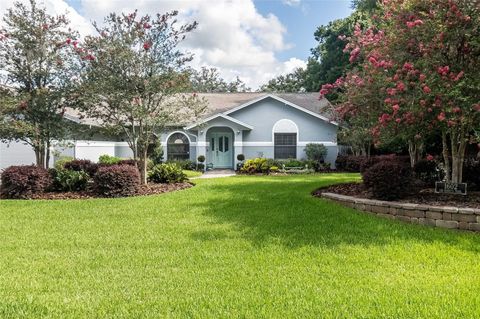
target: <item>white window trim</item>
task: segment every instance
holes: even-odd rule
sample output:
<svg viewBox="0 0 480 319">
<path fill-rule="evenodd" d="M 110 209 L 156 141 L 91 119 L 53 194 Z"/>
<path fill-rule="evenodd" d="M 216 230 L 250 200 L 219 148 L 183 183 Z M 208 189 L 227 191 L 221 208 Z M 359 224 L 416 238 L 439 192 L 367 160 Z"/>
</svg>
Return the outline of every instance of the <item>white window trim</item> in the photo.
<svg viewBox="0 0 480 319">
<path fill-rule="evenodd" d="M 186 136 L 189 142 L 189 157 L 190 155 L 190 147 L 192 146 L 196 146 L 197 143 L 191 141 L 191 140 L 187 133 L 180 131 L 176 130 L 178 131 L 173 131 L 167 135 L 167 136 L 163 144 L 165 146 L 163 149 L 163 153 L 164 151 L 163 157 L 164 159 L 168 159 L 168 141 L 169 139 L 173 134 L 180 133 Z"/>
</svg>

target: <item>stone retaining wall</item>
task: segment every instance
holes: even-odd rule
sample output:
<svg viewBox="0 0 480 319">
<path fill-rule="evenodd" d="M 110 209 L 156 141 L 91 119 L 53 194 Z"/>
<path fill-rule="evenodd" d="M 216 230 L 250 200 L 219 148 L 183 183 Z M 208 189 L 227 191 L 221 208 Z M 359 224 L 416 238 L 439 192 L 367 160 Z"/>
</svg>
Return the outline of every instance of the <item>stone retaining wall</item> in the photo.
<svg viewBox="0 0 480 319">
<path fill-rule="evenodd" d="M 461 208 L 446 206 L 435 206 L 405 203 L 384 201 L 358 198 L 351 196 L 341 195 L 333 193 L 322 193 L 322 197 L 336 201 L 346 206 L 367 212 L 373 213 L 379 216 L 391 219 L 395 219 L 410 223 L 435 226 L 438 227 L 467 230 L 480 232 L 480 209 L 466 208 Z"/>
</svg>

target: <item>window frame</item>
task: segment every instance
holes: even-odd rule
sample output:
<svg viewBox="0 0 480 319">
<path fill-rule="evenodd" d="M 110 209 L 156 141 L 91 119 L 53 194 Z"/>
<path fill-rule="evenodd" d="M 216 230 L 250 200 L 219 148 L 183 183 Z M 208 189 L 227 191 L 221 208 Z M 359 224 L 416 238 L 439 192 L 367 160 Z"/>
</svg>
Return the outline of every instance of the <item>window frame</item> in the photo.
<svg viewBox="0 0 480 319">
<path fill-rule="evenodd" d="M 175 161 L 190 160 L 190 141 L 187 135 L 181 132 L 173 132 L 168 138 L 166 142 L 167 146 L 167 160 L 171 161 Z M 184 143 L 173 143 L 180 138 Z M 174 145 L 178 149 L 184 149 L 179 151 L 173 149 Z"/>
<path fill-rule="evenodd" d="M 292 133 L 274 132 L 274 159 L 297 159 L 297 133 Z M 280 137 L 284 138 L 286 137 L 290 137 L 291 141 L 278 141 Z M 286 157 L 282 154 L 289 153 Z M 281 152 L 280 149 L 280 148 L 284 149 Z"/>
</svg>

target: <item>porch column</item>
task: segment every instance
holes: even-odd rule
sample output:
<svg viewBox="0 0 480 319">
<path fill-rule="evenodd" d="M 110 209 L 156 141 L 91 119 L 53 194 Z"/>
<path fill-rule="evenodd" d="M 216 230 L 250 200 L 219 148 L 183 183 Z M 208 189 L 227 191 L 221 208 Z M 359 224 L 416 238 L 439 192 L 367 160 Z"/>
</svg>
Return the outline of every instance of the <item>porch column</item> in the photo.
<svg viewBox="0 0 480 319">
<path fill-rule="evenodd" d="M 239 161 L 237 159 L 237 155 L 242 154 L 243 154 L 243 130 L 237 130 L 239 131 L 234 131 L 234 169 L 238 168 L 237 167 L 237 163 L 239 163 Z"/>
<path fill-rule="evenodd" d="M 205 171 L 206 165 L 208 161 L 206 153 L 206 148 L 207 144 L 206 137 L 206 130 L 199 129 L 198 131 L 196 149 L 196 154 L 197 158 L 201 155 L 205 156 L 206 159 L 204 163 L 205 167 L 204 168 Z"/>
</svg>

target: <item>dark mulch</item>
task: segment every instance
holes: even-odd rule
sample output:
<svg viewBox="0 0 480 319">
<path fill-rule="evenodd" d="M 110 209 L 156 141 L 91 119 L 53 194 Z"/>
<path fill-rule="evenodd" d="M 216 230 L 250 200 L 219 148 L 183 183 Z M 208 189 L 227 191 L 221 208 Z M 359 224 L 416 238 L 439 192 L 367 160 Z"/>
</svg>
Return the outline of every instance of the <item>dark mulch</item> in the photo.
<svg viewBox="0 0 480 319">
<path fill-rule="evenodd" d="M 142 196 L 160 194 L 180 190 L 189 188 L 193 186 L 193 184 L 186 182 L 182 183 L 168 184 L 155 184 L 151 183 L 146 185 L 142 185 L 139 191 L 135 196 Z M 103 197 L 88 190 L 87 191 L 71 192 L 47 192 L 38 194 L 34 194 L 31 198 L 32 199 L 59 200 L 64 199 L 82 199 L 99 198 L 103 198 Z"/>
<path fill-rule="evenodd" d="M 468 195 L 440 194 L 435 193 L 433 188 L 423 188 L 416 192 L 408 195 L 402 199 L 396 201 L 400 202 L 404 202 L 437 206 L 450 206 L 461 207 L 480 208 L 480 191 L 469 191 Z M 347 184 L 340 184 L 318 189 L 312 193 L 315 196 L 320 197 L 322 192 L 327 192 L 362 198 L 372 199 L 371 193 L 367 191 L 362 183 L 349 183 Z"/>
</svg>

